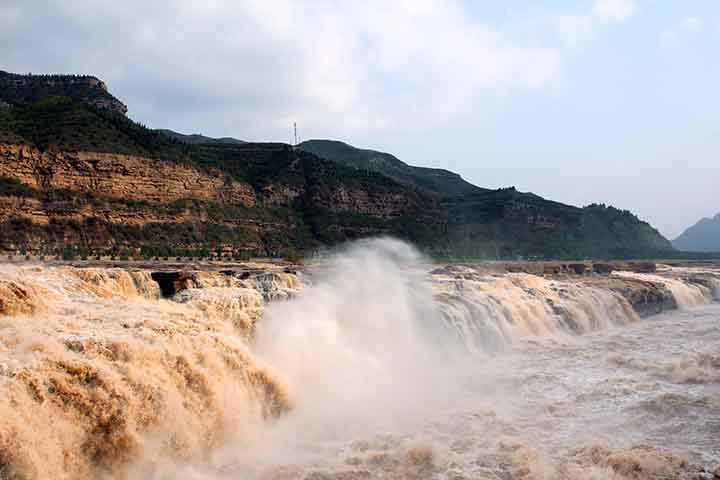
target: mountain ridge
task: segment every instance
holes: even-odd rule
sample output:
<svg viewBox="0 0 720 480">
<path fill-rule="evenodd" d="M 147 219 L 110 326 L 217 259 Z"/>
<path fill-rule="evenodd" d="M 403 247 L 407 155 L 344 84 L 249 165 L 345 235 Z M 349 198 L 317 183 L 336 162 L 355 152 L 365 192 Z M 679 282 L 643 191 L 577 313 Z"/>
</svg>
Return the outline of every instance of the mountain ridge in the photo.
<svg viewBox="0 0 720 480">
<path fill-rule="evenodd" d="M 368 236 L 391 235 L 411 241 L 431 256 L 450 258 L 497 259 L 532 258 L 622 258 L 673 255 L 672 245 L 656 230 L 627 211 L 598 204 L 579 209 L 511 188 L 492 190 L 474 186 L 451 171 L 410 166 L 388 153 L 361 149 L 336 141 L 308 141 L 298 146 L 276 143 L 253 143 L 150 129 L 126 117 L 120 110 L 105 108 L 72 88 L 65 96 L 62 89 L 29 101 L 15 101 L 0 111 L 0 249 L 44 251 L 72 248 L 87 251 L 140 251 L 147 255 L 213 251 L 225 254 L 293 255 L 299 252 L 310 253 L 342 242 Z M 102 93 L 95 84 L 93 92 Z"/>
<path fill-rule="evenodd" d="M 519 192 L 513 187 L 501 188 L 493 190 L 476 186 L 462 179 L 460 175 L 446 170 L 411 166 L 388 153 L 358 148 L 341 141 L 313 139 L 301 143 L 297 147 L 354 168 L 372 170 L 389 176 L 400 183 L 438 196 L 450 213 L 450 224 L 461 225 L 464 230 L 471 229 L 477 235 L 491 238 L 497 233 L 485 227 L 500 210 L 509 210 L 505 218 L 515 217 L 514 226 L 517 230 L 516 241 L 526 243 L 528 253 L 533 247 L 530 238 L 534 234 L 547 235 L 558 222 L 557 214 L 577 223 L 595 224 L 594 231 L 604 241 L 615 242 L 612 232 L 598 226 L 608 219 L 620 226 L 634 225 L 634 232 L 647 239 L 637 241 L 647 241 L 657 250 L 669 249 L 670 243 L 654 228 L 630 212 L 601 204 L 593 204 L 580 208 L 549 200 L 530 192 Z M 495 240 L 490 240 L 498 250 L 502 249 Z M 556 217 L 546 215 L 549 210 L 555 212 Z M 630 234 L 633 229 L 629 229 L 618 236 Z"/>
<path fill-rule="evenodd" d="M 676 248 L 689 251 L 704 252 L 720 252 L 720 212 L 713 217 L 709 218 L 707 217 L 703 218 L 693 225 L 689 227 L 675 239 L 672 242 Z"/>
<path fill-rule="evenodd" d="M 184 134 L 168 129 L 157 129 L 155 130 L 169 137 L 185 143 L 193 144 L 214 143 L 223 143 L 238 144 L 249 143 L 245 141 L 231 137 L 225 137 L 215 138 L 202 135 L 197 133 L 193 134 Z"/>
<path fill-rule="evenodd" d="M 444 169 L 412 166 L 400 160 L 392 154 L 369 149 L 361 149 L 341 141 L 324 139 L 311 139 L 300 143 L 296 147 L 328 159 L 359 169 L 367 169 L 377 171 L 403 183 L 424 189 L 433 193 L 452 196 L 467 193 L 476 193 L 488 190 L 476 186 L 464 180 L 459 174 Z"/>
</svg>

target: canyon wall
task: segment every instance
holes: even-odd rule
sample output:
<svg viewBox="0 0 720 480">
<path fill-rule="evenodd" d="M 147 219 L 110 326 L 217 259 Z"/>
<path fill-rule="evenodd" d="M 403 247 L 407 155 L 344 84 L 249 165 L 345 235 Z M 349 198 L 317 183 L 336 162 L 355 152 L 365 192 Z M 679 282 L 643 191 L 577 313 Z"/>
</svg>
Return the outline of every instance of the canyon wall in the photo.
<svg viewBox="0 0 720 480">
<path fill-rule="evenodd" d="M 80 193 L 89 193 L 128 200 L 167 203 L 187 198 L 205 200 L 226 201 L 249 206 L 256 204 L 255 193 L 249 185 L 225 179 L 219 171 L 203 172 L 191 167 L 139 156 L 93 152 L 82 152 L 44 151 L 25 145 L 0 144 L 0 176 L 16 180 L 34 189 L 49 191 L 56 189 L 74 190 Z"/>
<path fill-rule="evenodd" d="M 265 253 L 295 247 L 306 236 L 312 245 L 313 232 L 304 231 L 302 208 L 342 215 L 355 215 L 381 221 L 402 217 L 415 209 L 413 198 L 400 191 L 373 191 L 345 184 L 332 188 L 319 186 L 307 179 L 290 183 L 282 180 L 253 185 L 230 177 L 216 168 L 160 160 L 146 156 L 99 152 L 46 150 L 23 144 L 0 143 L 0 221 L 5 225 L 0 240 L 0 248 L 10 251 L 24 250 L 33 251 L 79 244 L 94 249 L 117 247 L 139 248 L 149 244 L 171 249 L 215 248 Z M 292 150 L 280 150 L 281 155 L 293 156 Z M 346 226 L 351 234 L 358 227 Z M 384 233 L 376 228 L 369 233 Z"/>
</svg>

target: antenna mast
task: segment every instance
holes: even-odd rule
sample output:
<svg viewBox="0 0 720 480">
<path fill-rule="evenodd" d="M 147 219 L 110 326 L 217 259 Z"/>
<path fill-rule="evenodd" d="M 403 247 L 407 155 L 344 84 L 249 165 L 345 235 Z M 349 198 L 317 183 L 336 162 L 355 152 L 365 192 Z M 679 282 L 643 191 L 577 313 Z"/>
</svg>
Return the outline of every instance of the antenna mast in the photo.
<svg viewBox="0 0 720 480">
<path fill-rule="evenodd" d="M 295 121 L 293 124 L 294 132 L 294 145 L 298 145 L 297 129 L 297 125 Z"/>
</svg>

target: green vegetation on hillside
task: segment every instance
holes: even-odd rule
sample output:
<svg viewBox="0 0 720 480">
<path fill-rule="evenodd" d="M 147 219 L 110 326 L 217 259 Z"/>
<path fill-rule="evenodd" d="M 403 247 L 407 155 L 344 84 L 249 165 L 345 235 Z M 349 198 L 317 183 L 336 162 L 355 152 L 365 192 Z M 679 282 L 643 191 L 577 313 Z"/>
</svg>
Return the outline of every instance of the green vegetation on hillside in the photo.
<svg viewBox="0 0 720 480">
<path fill-rule="evenodd" d="M 513 188 L 487 190 L 473 186 L 454 174 L 440 170 L 411 167 L 389 154 L 355 148 L 341 142 L 322 140 L 313 140 L 302 143 L 299 147 L 316 154 L 362 170 L 376 171 L 389 176 L 408 187 L 439 196 L 447 223 L 429 235 L 434 238 L 434 247 L 438 253 L 457 258 L 539 258 L 630 257 L 671 249 L 671 245 L 652 227 L 629 212 L 602 205 L 592 205 L 582 209 L 547 200 L 532 194 L 519 192 Z"/>
<path fill-rule="evenodd" d="M 340 165 L 334 162 L 322 159 L 303 151 L 298 151 L 285 144 L 263 143 L 196 145 L 191 152 L 191 159 L 198 165 L 208 168 L 217 168 L 232 178 L 245 180 L 258 190 L 270 184 L 280 184 L 292 186 L 307 185 L 321 193 L 340 188 L 357 188 L 376 193 L 381 192 L 392 192 L 403 193 L 407 190 L 392 179 L 372 171 L 360 171 Z"/>
<path fill-rule="evenodd" d="M 205 136 L 201 134 L 190 134 L 186 135 L 167 129 L 159 129 L 156 131 L 170 138 L 187 144 L 206 144 L 210 143 L 219 144 L 225 143 L 234 144 L 242 144 L 247 142 L 234 138 L 230 137 L 214 138 Z"/>
<path fill-rule="evenodd" d="M 120 114 L 66 95 L 45 96 L 31 103 L 14 103 L 8 108 L 0 108 L 0 141 L 30 144 L 42 150 L 91 151 L 138 155 L 164 162 L 181 163 L 249 184 L 261 200 L 254 208 L 222 201 L 206 202 L 191 198 L 167 204 L 128 201 L 68 190 L 36 190 L 10 179 L 0 178 L 0 196 L 36 199 L 52 215 L 49 225 L 31 224 L 26 218 L 9 218 L 1 225 L 0 246 L 27 246 L 37 237 L 56 250 L 70 244 L 86 250 L 136 248 L 152 253 L 209 249 L 249 250 L 269 255 L 307 251 L 366 236 L 392 235 L 407 239 L 433 255 L 450 259 L 647 257 L 671 251 L 671 245 L 655 229 L 629 212 L 597 204 L 580 209 L 512 189 L 486 190 L 467 183 L 460 176 L 444 170 L 412 167 L 386 153 L 357 149 L 341 142 L 308 141 L 296 148 L 279 143 L 249 143 L 190 137 L 149 129 Z M 113 223 L 99 217 L 86 218 L 81 222 L 60 219 L 60 211 L 84 207 L 92 212 L 105 210 L 148 212 L 171 220 L 136 226 Z M 387 216 L 378 212 L 357 213 L 356 202 L 367 202 L 369 198 L 397 199 L 405 206 L 402 214 Z M 346 206 L 339 208 L 338 198 L 345 198 Z"/>
<path fill-rule="evenodd" d="M 32 145 L 42 150 L 92 151 L 144 156 L 211 169 L 219 169 L 231 178 L 245 181 L 258 188 L 274 183 L 293 185 L 312 183 L 319 188 L 336 188 L 342 185 L 355 188 L 363 188 L 373 191 L 405 191 L 398 183 L 376 172 L 356 170 L 302 151 L 295 151 L 290 145 L 273 143 L 232 143 L 216 142 L 187 144 L 160 131 L 150 129 L 119 114 L 90 107 L 66 97 L 46 97 L 31 105 L 0 110 L 0 139 L 10 139 Z"/>
<path fill-rule="evenodd" d="M 32 197 L 42 202 L 45 209 L 86 206 L 96 212 L 111 208 L 117 211 L 152 211 L 155 216 L 171 216 L 189 212 L 208 221 L 190 224 L 159 223 L 139 228 L 106 223 L 101 221 L 84 223 L 58 221 L 46 226 L 30 225 L 22 218 L 6 222 L 0 240 L 4 245 L 28 245 L 33 237 L 44 237 L 51 246 L 70 240 L 86 250 L 91 245 L 142 245 L 156 250 L 164 245 L 184 249 L 204 245 L 212 249 L 224 245 L 249 245 L 256 253 L 268 255 L 298 250 L 308 250 L 358 237 L 365 233 L 402 234 L 390 225 L 369 215 L 336 213 L 327 199 L 337 191 L 362 191 L 372 195 L 393 194 L 407 197 L 410 205 L 422 204 L 428 200 L 377 172 L 359 171 L 293 148 L 285 144 L 215 143 L 188 144 L 136 123 L 121 115 L 82 104 L 65 97 L 47 97 L 31 105 L 19 105 L 0 111 L 0 140 L 31 145 L 43 150 L 92 151 L 137 155 L 192 166 L 250 184 L 261 196 L 264 188 L 289 188 L 303 193 L 286 206 L 261 205 L 252 207 L 224 202 L 205 202 L 194 199 L 179 200 L 168 205 L 108 198 L 86 192 L 76 192 L 63 189 L 35 190 L 12 179 L 0 178 L 0 196 Z M 223 226 L 239 222 L 265 225 L 262 233 Z"/>
<path fill-rule="evenodd" d="M 38 193 L 36 190 L 22 183 L 15 179 L 0 176 L 0 196 L 19 197 L 35 197 Z"/>
<path fill-rule="evenodd" d="M 34 146 L 42 150 L 53 148 L 57 150 L 88 151 L 142 155 L 178 161 L 185 158 L 185 146 L 124 116 L 113 112 L 91 107 L 64 96 L 48 96 L 30 105 L 20 105 L 0 110 L 0 139 L 11 138 Z"/>
<path fill-rule="evenodd" d="M 462 179 L 460 175 L 446 170 L 411 166 L 401 161 L 392 155 L 372 150 L 359 149 L 339 141 L 323 140 L 310 140 L 301 143 L 298 148 L 316 155 L 359 170 L 378 172 L 408 186 L 414 187 L 432 194 L 443 196 L 457 196 L 480 192 L 484 190 L 469 183 Z"/>
</svg>

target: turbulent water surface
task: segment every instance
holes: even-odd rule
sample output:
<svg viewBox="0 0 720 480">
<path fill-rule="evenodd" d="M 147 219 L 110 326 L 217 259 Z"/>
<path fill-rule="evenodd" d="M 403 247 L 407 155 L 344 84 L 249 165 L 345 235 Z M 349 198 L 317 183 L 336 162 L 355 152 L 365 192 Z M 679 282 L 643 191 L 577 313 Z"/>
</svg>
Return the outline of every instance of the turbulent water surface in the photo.
<svg viewBox="0 0 720 480">
<path fill-rule="evenodd" d="M 410 247 L 395 241 L 374 241 L 350 248 L 301 277 L 279 271 L 242 279 L 207 274 L 171 299 L 160 299 L 158 287 L 146 272 L 37 267 L 4 267 L 1 288 L 6 316 L 0 318 L 0 478 L 299 479 L 634 479 L 711 478 L 720 461 L 720 305 L 712 302 L 720 285 L 720 275 L 712 271 L 666 270 L 654 275 L 620 272 L 616 279 L 663 290 L 681 309 L 641 319 L 620 290 L 571 279 L 549 279 L 523 274 L 490 275 L 470 266 L 431 270 Z"/>
</svg>

